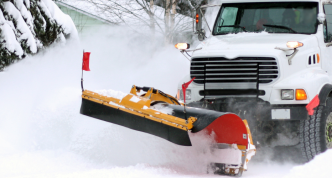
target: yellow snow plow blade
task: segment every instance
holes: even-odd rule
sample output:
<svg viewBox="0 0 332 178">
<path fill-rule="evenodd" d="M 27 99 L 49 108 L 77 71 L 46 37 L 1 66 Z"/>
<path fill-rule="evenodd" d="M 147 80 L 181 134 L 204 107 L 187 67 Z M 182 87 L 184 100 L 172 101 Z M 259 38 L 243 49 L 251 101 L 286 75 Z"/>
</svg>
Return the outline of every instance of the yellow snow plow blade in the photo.
<svg viewBox="0 0 332 178">
<path fill-rule="evenodd" d="M 159 90 L 148 87 L 139 87 L 133 86 L 129 94 L 120 99 L 114 97 L 104 96 L 95 92 L 85 90 L 82 94 L 82 103 L 80 113 L 84 115 L 88 116 L 119 125 L 135 130 L 154 135 L 165 139 L 173 143 L 184 146 L 192 146 L 188 131 L 194 134 L 201 131 L 213 137 L 214 141 L 212 147 L 219 150 L 224 149 L 235 148 L 240 151 L 241 162 L 238 164 L 225 164 L 212 161 L 211 166 L 217 174 L 235 175 L 237 176 L 241 175 L 251 157 L 247 157 L 247 153 L 256 152 L 253 148 L 249 126 L 246 121 L 242 121 L 240 117 L 232 113 L 219 112 L 200 108 L 195 108 L 187 107 L 184 113 L 184 106 L 175 98 Z M 147 92 L 138 97 L 140 90 Z M 158 109 L 154 106 L 159 106 L 168 111 Z"/>
<path fill-rule="evenodd" d="M 102 96 L 97 93 L 87 90 L 83 91 L 82 98 L 96 102 L 113 108 L 133 114 L 139 116 L 167 125 L 183 130 L 187 131 L 193 128 L 193 124 L 197 119 L 193 117 L 188 118 L 188 122 L 184 119 L 179 118 L 166 114 L 157 111 L 150 108 L 151 101 L 155 101 L 156 98 L 158 101 L 171 102 L 171 99 L 164 97 L 159 94 L 153 94 L 152 91 L 147 93 L 145 96 L 138 98 L 137 97 L 135 86 L 134 85 L 135 92 L 132 92 L 126 96 L 121 100 L 111 97 Z M 110 102 L 115 104 L 109 104 Z"/>
</svg>

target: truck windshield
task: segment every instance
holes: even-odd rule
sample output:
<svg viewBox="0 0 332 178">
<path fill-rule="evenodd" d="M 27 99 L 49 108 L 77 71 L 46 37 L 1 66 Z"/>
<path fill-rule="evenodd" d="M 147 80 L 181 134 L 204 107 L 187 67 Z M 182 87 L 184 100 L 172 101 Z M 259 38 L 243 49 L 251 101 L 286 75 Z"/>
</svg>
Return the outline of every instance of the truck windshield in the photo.
<svg viewBox="0 0 332 178">
<path fill-rule="evenodd" d="M 232 33 L 245 32 L 258 32 L 265 31 L 269 33 L 289 33 L 312 34 L 316 33 L 317 27 L 317 22 L 318 2 L 268 2 L 266 3 L 239 3 L 223 4 L 220 11 L 213 30 L 213 35 L 220 35 Z"/>
</svg>

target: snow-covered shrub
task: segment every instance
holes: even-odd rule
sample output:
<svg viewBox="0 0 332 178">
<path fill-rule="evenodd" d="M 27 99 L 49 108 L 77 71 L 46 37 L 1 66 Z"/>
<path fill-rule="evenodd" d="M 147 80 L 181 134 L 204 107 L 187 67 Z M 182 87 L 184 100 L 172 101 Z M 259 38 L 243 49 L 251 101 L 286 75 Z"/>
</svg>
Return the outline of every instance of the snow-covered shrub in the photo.
<svg viewBox="0 0 332 178">
<path fill-rule="evenodd" d="M 65 42 L 69 36 L 77 38 L 77 31 L 73 22 L 70 17 L 62 12 L 53 1 L 49 0 L 2 0 L 0 3 L 0 72 L 6 66 L 24 57 L 29 54 L 34 54 L 57 41 Z"/>
</svg>

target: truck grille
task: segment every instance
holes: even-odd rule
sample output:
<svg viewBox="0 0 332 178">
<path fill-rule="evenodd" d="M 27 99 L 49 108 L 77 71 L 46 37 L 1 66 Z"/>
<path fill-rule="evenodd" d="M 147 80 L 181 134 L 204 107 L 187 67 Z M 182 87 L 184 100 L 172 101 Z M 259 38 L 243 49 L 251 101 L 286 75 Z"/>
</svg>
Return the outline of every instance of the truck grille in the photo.
<svg viewBox="0 0 332 178">
<path fill-rule="evenodd" d="M 278 76 L 278 67 L 275 58 L 267 57 L 241 57 L 233 59 L 229 59 L 221 57 L 215 58 L 196 58 L 192 59 L 190 72 L 191 74 L 191 78 L 196 77 L 194 82 L 200 84 L 205 84 L 205 89 L 257 89 L 257 82 L 260 84 L 266 84 L 271 82 L 275 80 Z"/>
</svg>

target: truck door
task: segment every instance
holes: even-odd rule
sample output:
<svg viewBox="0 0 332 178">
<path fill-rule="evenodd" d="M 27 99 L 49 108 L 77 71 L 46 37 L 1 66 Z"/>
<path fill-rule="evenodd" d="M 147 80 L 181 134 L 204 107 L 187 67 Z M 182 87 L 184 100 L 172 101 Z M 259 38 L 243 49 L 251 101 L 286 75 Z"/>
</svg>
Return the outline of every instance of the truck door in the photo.
<svg viewBox="0 0 332 178">
<path fill-rule="evenodd" d="M 322 42 L 321 38 L 320 38 L 319 42 L 321 51 L 321 54 L 320 54 L 322 58 L 321 63 L 322 69 L 329 73 L 327 74 L 331 76 L 332 76 L 332 32 L 332 4 L 324 4 L 324 11 L 326 15 L 326 20 L 324 24 L 323 25 L 323 32 L 319 32 L 317 33 L 323 33 L 324 43 Z M 317 36 L 321 37 L 321 35 L 320 34 Z"/>
</svg>

